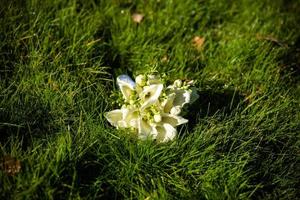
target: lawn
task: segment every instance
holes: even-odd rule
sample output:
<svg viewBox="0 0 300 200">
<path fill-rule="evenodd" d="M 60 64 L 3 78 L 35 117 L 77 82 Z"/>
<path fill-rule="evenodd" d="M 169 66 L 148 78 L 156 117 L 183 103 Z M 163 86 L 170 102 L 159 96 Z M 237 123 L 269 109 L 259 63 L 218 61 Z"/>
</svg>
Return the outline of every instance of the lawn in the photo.
<svg viewBox="0 0 300 200">
<path fill-rule="evenodd" d="M 236 1 L 220 0 L 98 0 L 43 0 L 9 1 L 1 0 L 0 19 L 0 199 L 218 199 L 296 199 L 300 197 L 300 25 L 300 1 L 268 0 L 255 1 L 247 0 Z M 140 141 L 128 129 L 117 129 L 109 124 L 103 114 L 117 108 L 112 97 L 120 92 L 116 84 L 117 75 L 126 74 L 132 77 L 152 71 L 166 75 L 166 81 L 171 82 L 177 79 L 195 80 L 199 99 L 188 107 L 188 112 L 184 116 L 190 122 L 177 128 L 178 134 L 174 140 L 166 143 L 159 143 L 150 140 Z"/>
</svg>

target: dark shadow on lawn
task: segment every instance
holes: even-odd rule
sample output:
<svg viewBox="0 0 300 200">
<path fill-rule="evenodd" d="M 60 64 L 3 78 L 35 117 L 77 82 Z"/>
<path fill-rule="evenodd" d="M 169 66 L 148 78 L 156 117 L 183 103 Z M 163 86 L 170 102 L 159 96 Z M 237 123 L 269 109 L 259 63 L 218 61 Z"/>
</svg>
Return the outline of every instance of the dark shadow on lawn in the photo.
<svg viewBox="0 0 300 200">
<path fill-rule="evenodd" d="M 19 69 L 15 66 L 17 65 L 21 65 L 28 62 L 28 50 L 24 41 L 20 41 L 16 40 L 10 36 L 1 33 L 3 31 L 0 31 L 0 37 L 0 41 L 4 41 L 2 46 L 1 44 L 0 49 L 0 80 L 2 85 L 6 87 L 9 85 L 14 74 L 14 71 L 16 71 Z M 11 31 L 9 30 L 4 30 L 7 31 Z"/>
<path fill-rule="evenodd" d="M 31 97 L 24 95 L 19 94 L 17 98 L 18 98 L 18 102 L 12 102 L 11 105 L 9 103 L 1 106 L 0 119 L 0 143 L 5 144 L 8 138 L 12 136 L 18 136 L 23 141 L 22 146 L 24 148 L 31 145 L 31 141 L 32 137 L 45 137 L 46 134 L 54 131 L 53 124 L 53 118 L 50 112 L 49 106 L 42 103 L 39 99 L 35 97 Z M 25 100 L 24 98 L 30 98 Z"/>
<path fill-rule="evenodd" d="M 94 37 L 96 39 L 101 39 L 101 42 L 98 43 L 94 45 L 93 53 L 90 55 L 93 57 L 97 57 L 101 56 L 103 64 L 103 66 L 105 66 L 109 67 L 109 68 L 108 72 L 114 77 L 115 77 L 121 73 L 125 73 L 130 74 L 128 71 L 130 53 L 129 51 L 123 52 L 120 51 L 117 44 L 113 41 L 112 34 L 110 28 L 112 19 L 106 19 L 95 34 Z"/>
<path fill-rule="evenodd" d="M 246 98 L 237 91 L 232 89 L 226 89 L 222 91 L 215 91 L 211 89 L 212 90 L 207 90 L 199 92 L 199 97 L 196 102 L 189 106 L 188 111 L 188 113 L 186 117 L 189 121 L 188 126 L 188 130 L 191 132 L 196 125 L 199 119 L 212 116 L 218 113 L 221 113 L 226 116 L 226 115 L 230 115 L 236 108 L 244 106 L 245 102 L 244 99 Z"/>
<path fill-rule="evenodd" d="M 246 168 L 251 170 L 253 172 L 251 180 L 251 185 L 261 185 L 261 187 L 256 190 L 251 199 L 264 199 L 265 196 L 271 194 L 281 198 L 285 196 L 284 192 L 293 191 L 297 191 L 298 186 L 300 183 L 300 174 L 298 173 L 300 169 L 300 163 L 299 158 L 297 161 L 297 151 L 299 151 L 297 144 L 296 136 L 294 137 L 289 136 L 289 132 L 280 136 L 275 137 L 271 140 L 267 137 L 261 137 L 259 141 L 257 141 L 255 148 L 253 148 L 255 157 L 253 157 L 252 161 L 248 163 Z M 297 133 L 297 130 L 299 130 L 300 126 L 291 127 L 291 132 Z M 300 191 L 298 191 L 295 197 L 291 196 L 290 195 L 290 199 L 294 199 L 300 195 Z M 269 131 L 267 131 L 261 135 L 270 135 Z M 279 180 L 278 181 L 278 177 L 282 177 L 282 180 Z M 286 179 L 285 182 L 283 180 Z"/>
<path fill-rule="evenodd" d="M 94 199 L 121 199 L 122 195 L 115 191 L 111 185 L 101 181 L 103 180 L 96 180 L 100 177 L 103 176 L 105 167 L 103 163 L 105 163 L 102 159 L 102 162 L 93 152 L 89 151 L 78 161 L 74 162 L 74 160 L 66 160 L 63 165 L 64 169 L 61 173 L 58 181 L 52 183 L 56 190 L 53 195 L 55 199 L 66 199 L 70 198 L 69 194 L 72 194 L 72 190 L 74 190 L 82 196 L 88 197 Z M 74 186 L 72 188 L 68 187 L 70 185 Z"/>
<path fill-rule="evenodd" d="M 114 188 L 111 184 L 104 182 L 99 183 L 99 188 L 95 188 L 95 183 L 97 182 L 97 178 L 103 176 L 106 172 L 107 168 L 104 164 L 106 161 L 100 159 L 100 161 L 98 156 L 91 152 L 89 152 L 78 163 L 76 168 L 78 176 L 77 183 L 80 189 L 80 194 L 83 196 L 90 196 L 92 193 L 96 199 L 122 199 L 122 195 L 118 192 L 114 190 Z"/>
<path fill-rule="evenodd" d="M 8 86 L 11 78 L 13 75 L 14 66 L 17 60 L 19 60 L 19 56 L 15 53 L 15 49 L 10 45 L 6 43 L 1 47 L 0 48 L 0 76 L 1 84 L 5 85 L 3 86 Z M 0 35 L 0 40 L 2 41 L 6 41 L 7 39 L 8 38 L 1 34 Z"/>
<path fill-rule="evenodd" d="M 288 47 L 288 50 L 284 53 L 282 57 L 279 58 L 279 60 L 281 64 L 280 73 L 284 82 L 288 84 L 298 84 L 300 81 L 300 38 L 299 36 L 293 46 Z"/>
</svg>

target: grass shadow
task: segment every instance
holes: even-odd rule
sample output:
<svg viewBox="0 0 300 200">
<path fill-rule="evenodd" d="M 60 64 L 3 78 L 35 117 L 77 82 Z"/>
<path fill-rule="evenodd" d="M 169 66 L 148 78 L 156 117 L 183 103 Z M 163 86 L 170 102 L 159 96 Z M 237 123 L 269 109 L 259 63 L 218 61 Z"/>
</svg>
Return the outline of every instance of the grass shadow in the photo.
<svg viewBox="0 0 300 200">
<path fill-rule="evenodd" d="M 38 98 L 32 96 L 19 94 L 19 96 L 14 99 L 18 102 L 9 102 L 1 106 L 0 123 L 0 143 L 5 144 L 8 138 L 12 136 L 19 136 L 23 141 L 22 147 L 26 148 L 26 146 L 30 145 L 32 137 L 44 137 L 48 133 L 53 132 L 55 127 L 54 125 L 53 118 L 50 111 L 50 106 L 44 103 Z"/>
<path fill-rule="evenodd" d="M 121 52 L 117 44 L 115 44 L 112 37 L 112 33 L 110 29 L 111 25 L 111 23 L 110 19 L 105 19 L 103 23 L 98 29 L 94 35 L 94 38 L 101 38 L 102 42 L 99 43 L 94 45 L 92 54 L 90 55 L 93 57 L 97 57 L 100 55 L 102 59 L 102 62 L 103 66 L 109 67 L 108 72 L 110 74 L 114 77 L 120 73 L 121 72 L 123 73 L 129 69 L 125 66 L 129 66 L 129 59 L 131 54 L 127 51 L 125 52 Z"/>
<path fill-rule="evenodd" d="M 267 139 L 263 139 L 260 141 L 260 145 L 256 147 L 255 152 L 256 155 L 251 162 L 248 163 L 247 168 L 256 173 L 250 180 L 252 185 L 261 185 L 253 194 L 252 199 L 261 199 L 265 197 L 265 194 L 277 193 L 278 197 L 282 195 L 276 192 L 278 188 L 284 189 L 286 191 L 296 191 L 297 186 L 300 183 L 299 178 L 299 160 L 297 160 L 297 154 L 294 153 L 298 150 L 295 147 L 295 142 L 284 138 L 280 141 L 271 141 Z M 289 182 L 277 181 L 275 180 L 284 176 L 291 180 Z M 279 166 L 284 162 L 286 167 L 283 169 Z M 286 150 L 284 158 L 282 155 L 282 150 Z M 299 192 L 300 191 L 296 192 L 297 196 L 299 196 Z"/>
<path fill-rule="evenodd" d="M 246 98 L 237 91 L 232 89 L 226 89 L 222 91 L 216 91 L 212 89 L 209 90 L 201 91 L 198 93 L 199 97 L 194 103 L 189 106 L 188 111 L 188 116 L 186 117 L 189 121 L 188 130 L 192 132 L 193 128 L 197 125 L 199 119 L 216 115 L 218 113 L 222 113 L 224 116 L 229 115 L 237 108 L 243 106 L 244 106 L 245 102 L 244 99 Z"/>
<path fill-rule="evenodd" d="M 122 195 L 118 192 L 113 189 L 114 187 L 110 184 L 104 181 L 99 180 L 97 179 L 107 173 L 106 171 L 107 169 L 107 165 L 105 160 L 99 160 L 99 156 L 96 155 L 92 152 L 88 152 L 87 154 L 82 157 L 81 161 L 78 162 L 76 169 L 78 176 L 78 180 L 77 178 L 78 185 L 80 188 L 80 194 L 84 196 L 90 196 L 88 195 L 94 196 L 95 199 L 121 199 Z M 97 187 L 96 191 L 95 187 Z M 97 191 L 96 193 L 94 192 Z"/>
<path fill-rule="evenodd" d="M 297 85 L 300 81 L 300 37 L 298 37 L 294 44 L 292 46 L 288 47 L 288 50 L 279 58 L 279 62 L 281 63 L 280 73 L 284 82 L 287 84 Z"/>
<path fill-rule="evenodd" d="M 17 65 L 21 63 L 26 63 L 28 60 L 28 48 L 26 45 L 26 39 L 18 37 L 15 32 L 16 28 L 23 30 L 25 32 L 27 25 L 28 20 L 27 11 L 23 7 L 27 4 L 19 2 L 19 3 L 13 1 L 8 3 L 2 2 L 3 6 L 0 10 L 0 71 L 0 76 L 1 84 L 5 84 L 3 85 L 7 87 L 12 78 Z M 12 15 L 15 17 L 10 17 Z"/>
</svg>

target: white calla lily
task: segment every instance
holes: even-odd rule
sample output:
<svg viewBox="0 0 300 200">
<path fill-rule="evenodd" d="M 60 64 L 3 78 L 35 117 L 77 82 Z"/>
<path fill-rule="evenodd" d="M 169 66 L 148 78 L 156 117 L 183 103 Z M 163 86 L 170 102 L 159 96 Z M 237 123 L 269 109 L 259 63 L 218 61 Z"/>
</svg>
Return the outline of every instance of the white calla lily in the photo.
<svg viewBox="0 0 300 200">
<path fill-rule="evenodd" d="M 107 120 L 108 120 L 111 125 L 116 127 L 118 126 L 118 122 L 123 120 L 123 113 L 121 109 L 116 109 L 118 110 L 109 111 L 111 112 L 106 112 L 104 115 Z"/>
<path fill-rule="evenodd" d="M 127 75 L 121 75 L 117 77 L 117 83 L 126 101 L 129 101 L 130 99 L 130 97 L 134 91 L 136 83 L 135 85 L 135 82 Z"/>
<path fill-rule="evenodd" d="M 155 138 L 156 136 L 156 135 L 153 131 L 153 127 L 151 125 L 141 118 L 139 118 L 138 121 L 138 134 L 140 139 L 144 140 L 150 137 L 151 137 Z"/>
<path fill-rule="evenodd" d="M 173 102 L 175 98 L 176 94 L 174 93 L 172 93 L 168 95 L 166 99 L 163 100 L 161 104 L 163 108 L 164 113 L 169 113 L 171 110 L 173 106 Z"/>
<path fill-rule="evenodd" d="M 170 113 L 170 114 L 175 115 L 179 115 L 181 112 L 181 106 L 175 106 L 171 108 Z"/>
<path fill-rule="evenodd" d="M 138 117 L 137 110 L 132 109 L 122 108 L 123 109 L 119 109 L 108 112 L 104 115 L 106 118 L 111 124 L 112 125 L 116 127 L 120 127 L 125 128 L 132 127 L 136 128 L 137 126 L 137 119 Z"/>
<path fill-rule="evenodd" d="M 173 103 L 174 106 L 178 106 L 182 107 L 186 104 L 190 102 L 191 96 L 191 91 L 182 89 L 176 89 L 175 91 L 174 89 L 175 95 L 176 93 Z"/>
<path fill-rule="evenodd" d="M 172 125 L 165 123 L 161 125 L 155 127 L 154 131 L 156 135 L 156 137 L 155 139 L 159 142 L 167 142 L 174 139 L 177 133 L 177 131 Z"/>
<path fill-rule="evenodd" d="M 148 107 L 154 104 L 158 101 L 158 99 L 161 94 L 163 87 L 163 85 L 161 84 L 156 84 L 152 85 L 143 87 L 146 88 L 140 93 L 140 97 L 143 103 L 141 106 L 141 110 L 143 110 Z"/>
<path fill-rule="evenodd" d="M 126 123 L 127 127 L 132 127 L 137 128 L 138 126 L 138 122 L 137 122 L 139 117 L 137 109 L 124 109 L 123 115 L 123 119 Z"/>
<path fill-rule="evenodd" d="M 162 121 L 163 123 L 167 123 L 175 127 L 186 123 L 188 122 L 188 120 L 180 116 L 169 114 L 163 114 L 162 117 Z"/>
</svg>

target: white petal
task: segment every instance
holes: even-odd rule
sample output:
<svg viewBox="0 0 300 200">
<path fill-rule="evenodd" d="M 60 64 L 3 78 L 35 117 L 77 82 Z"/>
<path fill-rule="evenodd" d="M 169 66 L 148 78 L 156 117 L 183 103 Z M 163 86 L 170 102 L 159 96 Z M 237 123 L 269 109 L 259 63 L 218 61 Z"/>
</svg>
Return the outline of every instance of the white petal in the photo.
<svg viewBox="0 0 300 200">
<path fill-rule="evenodd" d="M 166 142 L 170 140 L 173 140 L 177 133 L 177 130 L 171 125 L 166 123 L 161 126 L 157 126 L 156 128 L 157 134 L 156 140 L 159 142 Z"/>
<path fill-rule="evenodd" d="M 138 135 L 140 139 L 144 140 L 148 138 L 150 137 L 148 136 L 151 136 L 153 132 L 152 131 L 153 127 L 144 120 L 140 118 L 138 121 Z"/>
<path fill-rule="evenodd" d="M 153 116 L 154 122 L 158 123 L 162 121 L 162 116 L 160 114 L 156 114 Z"/>
<path fill-rule="evenodd" d="M 129 126 L 134 128 L 138 128 L 138 119 L 134 118 L 135 119 L 132 119 L 128 122 Z"/>
<path fill-rule="evenodd" d="M 133 109 L 124 108 L 116 110 L 115 110 L 105 113 L 105 115 L 104 115 L 106 118 L 111 124 L 112 125 L 118 128 L 125 128 L 132 127 L 137 128 L 137 122 L 136 122 L 138 118 L 138 113 L 136 109 Z"/>
<path fill-rule="evenodd" d="M 127 75 L 121 75 L 117 77 L 117 83 L 126 101 L 129 101 L 131 95 L 134 90 L 135 86 L 135 82 Z"/>
<path fill-rule="evenodd" d="M 118 127 L 118 122 L 122 120 L 123 116 L 123 114 L 122 110 L 118 109 L 116 110 L 112 110 L 114 111 L 107 112 L 104 114 L 105 118 L 109 121 L 112 126 Z"/>
<path fill-rule="evenodd" d="M 121 120 L 122 121 L 118 121 L 117 124 L 117 128 L 128 128 L 128 125 L 125 121 Z"/>
<path fill-rule="evenodd" d="M 124 112 L 123 119 L 126 123 L 128 127 L 138 128 L 138 122 L 137 122 L 139 117 L 138 112 L 136 109 L 128 109 L 126 110 L 128 111 Z"/>
<path fill-rule="evenodd" d="M 147 87 L 145 87 L 145 88 L 140 95 L 140 97 L 144 102 L 141 107 L 141 110 L 143 110 L 148 107 L 156 103 L 162 91 L 163 87 L 163 85 L 161 84 L 153 84 L 155 85 L 151 85 Z"/>
<path fill-rule="evenodd" d="M 167 98 L 168 99 L 165 99 L 162 103 L 163 110 L 165 113 L 169 113 L 171 110 L 173 106 L 173 102 L 175 98 L 176 94 L 174 93 L 172 93 L 168 95 Z"/>
<path fill-rule="evenodd" d="M 176 95 L 174 100 L 173 103 L 174 106 L 179 106 L 183 107 L 186 104 L 190 102 L 191 95 L 191 91 L 187 90 L 179 89 L 181 90 L 175 90 L 175 93 Z"/>
<path fill-rule="evenodd" d="M 175 127 L 188 122 L 188 120 L 180 116 L 168 114 L 163 114 L 162 117 L 162 121 L 163 123 L 167 123 L 173 126 L 174 127 Z"/>
<path fill-rule="evenodd" d="M 172 109 L 170 110 L 170 114 L 175 115 L 179 115 L 181 111 L 181 106 L 176 106 L 172 107 Z"/>
</svg>

